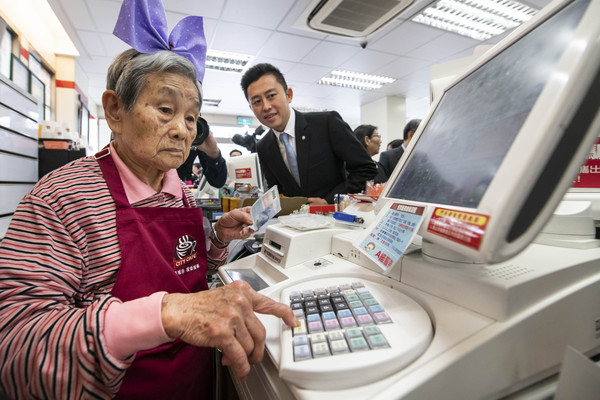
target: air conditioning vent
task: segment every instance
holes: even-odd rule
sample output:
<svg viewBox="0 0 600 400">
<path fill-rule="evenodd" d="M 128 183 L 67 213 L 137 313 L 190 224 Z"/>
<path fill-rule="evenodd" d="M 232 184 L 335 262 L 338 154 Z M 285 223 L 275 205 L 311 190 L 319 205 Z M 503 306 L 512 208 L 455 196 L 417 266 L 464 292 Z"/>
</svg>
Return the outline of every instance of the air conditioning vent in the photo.
<svg viewBox="0 0 600 400">
<path fill-rule="evenodd" d="M 414 0 L 317 0 L 310 4 L 315 4 L 307 19 L 307 23 L 310 28 L 326 33 L 352 37 L 365 37 L 371 34 L 384 25 L 392 20 L 399 14 L 412 4 Z"/>
</svg>

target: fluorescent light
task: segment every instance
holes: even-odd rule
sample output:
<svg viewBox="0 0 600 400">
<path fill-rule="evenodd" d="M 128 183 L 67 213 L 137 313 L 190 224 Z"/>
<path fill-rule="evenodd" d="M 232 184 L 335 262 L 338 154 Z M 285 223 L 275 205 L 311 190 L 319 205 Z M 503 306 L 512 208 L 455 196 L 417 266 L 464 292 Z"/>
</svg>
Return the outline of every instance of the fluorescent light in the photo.
<svg viewBox="0 0 600 400">
<path fill-rule="evenodd" d="M 318 83 L 328 85 L 365 90 L 369 90 L 381 88 L 384 84 L 394 82 L 395 79 L 383 76 L 371 75 L 347 71 L 335 70 L 318 81 Z"/>
<path fill-rule="evenodd" d="M 439 0 L 415 16 L 412 21 L 438 28 L 483 41 L 514 28 L 533 17 L 539 10 L 527 6 L 512 0 Z"/>
<path fill-rule="evenodd" d="M 216 70 L 241 73 L 252 57 L 248 55 L 232 53 L 214 50 L 208 50 L 206 58 L 206 68 Z"/>
<path fill-rule="evenodd" d="M 222 99 L 214 99 L 206 98 L 202 100 L 202 104 L 204 108 L 204 106 L 213 107 L 217 107 L 219 106 Z"/>
<path fill-rule="evenodd" d="M 306 106 L 292 106 L 293 109 L 300 112 L 318 112 L 331 111 L 330 109 L 324 108 L 318 108 Z"/>
</svg>

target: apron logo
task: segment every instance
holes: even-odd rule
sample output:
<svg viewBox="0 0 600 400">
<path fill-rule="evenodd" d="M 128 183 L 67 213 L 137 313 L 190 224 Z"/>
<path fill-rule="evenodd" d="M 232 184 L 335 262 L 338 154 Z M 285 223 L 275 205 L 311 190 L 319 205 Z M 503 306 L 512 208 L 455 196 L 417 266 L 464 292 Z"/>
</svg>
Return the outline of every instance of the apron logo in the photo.
<svg viewBox="0 0 600 400">
<path fill-rule="evenodd" d="M 173 260 L 175 269 L 179 269 L 192 261 L 197 258 L 196 248 L 197 242 L 193 237 L 188 235 L 184 235 L 178 239 L 174 254 L 174 260 Z"/>
</svg>

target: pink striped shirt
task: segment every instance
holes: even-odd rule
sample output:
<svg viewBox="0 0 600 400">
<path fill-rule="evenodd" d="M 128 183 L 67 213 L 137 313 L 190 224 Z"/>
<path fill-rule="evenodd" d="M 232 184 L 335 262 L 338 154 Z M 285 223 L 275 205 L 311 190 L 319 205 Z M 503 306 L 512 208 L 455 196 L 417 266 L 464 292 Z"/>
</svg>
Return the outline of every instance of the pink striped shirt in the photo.
<svg viewBox="0 0 600 400">
<path fill-rule="evenodd" d="M 22 200 L 16 210 L 5 237 L 0 244 L 0 392 L 11 398 L 25 399 L 32 398 L 110 398 L 116 394 L 127 368 L 133 360 L 133 354 L 126 358 L 119 357 L 108 347 L 103 333 L 106 309 L 119 300 L 110 295 L 119 266 L 121 255 L 115 224 L 115 206 L 98 164 L 91 156 L 75 161 L 46 175 Z M 136 207 L 183 207 L 182 199 L 170 193 L 161 192 L 153 194 L 132 205 Z M 225 254 L 218 260 L 208 258 L 209 268 L 215 268 L 224 262 Z M 194 205 L 194 201 L 188 189 L 184 188 L 187 200 Z"/>
</svg>

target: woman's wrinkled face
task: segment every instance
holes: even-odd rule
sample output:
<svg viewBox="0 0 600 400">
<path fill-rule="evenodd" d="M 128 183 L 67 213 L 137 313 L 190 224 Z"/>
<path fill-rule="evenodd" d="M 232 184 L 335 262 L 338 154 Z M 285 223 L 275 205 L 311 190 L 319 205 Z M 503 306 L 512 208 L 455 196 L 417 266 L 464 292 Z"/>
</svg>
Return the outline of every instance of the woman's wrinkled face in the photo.
<svg viewBox="0 0 600 400">
<path fill-rule="evenodd" d="M 119 153 L 126 163 L 134 163 L 136 168 L 144 168 L 150 171 L 159 171 L 164 172 L 178 167 L 185 161 L 189 154 L 192 142 L 196 135 L 196 123 L 200 108 L 200 101 L 198 91 L 194 81 L 184 76 L 172 73 L 150 74 L 145 85 L 131 111 L 125 111 L 122 128 L 118 138 Z"/>
</svg>

